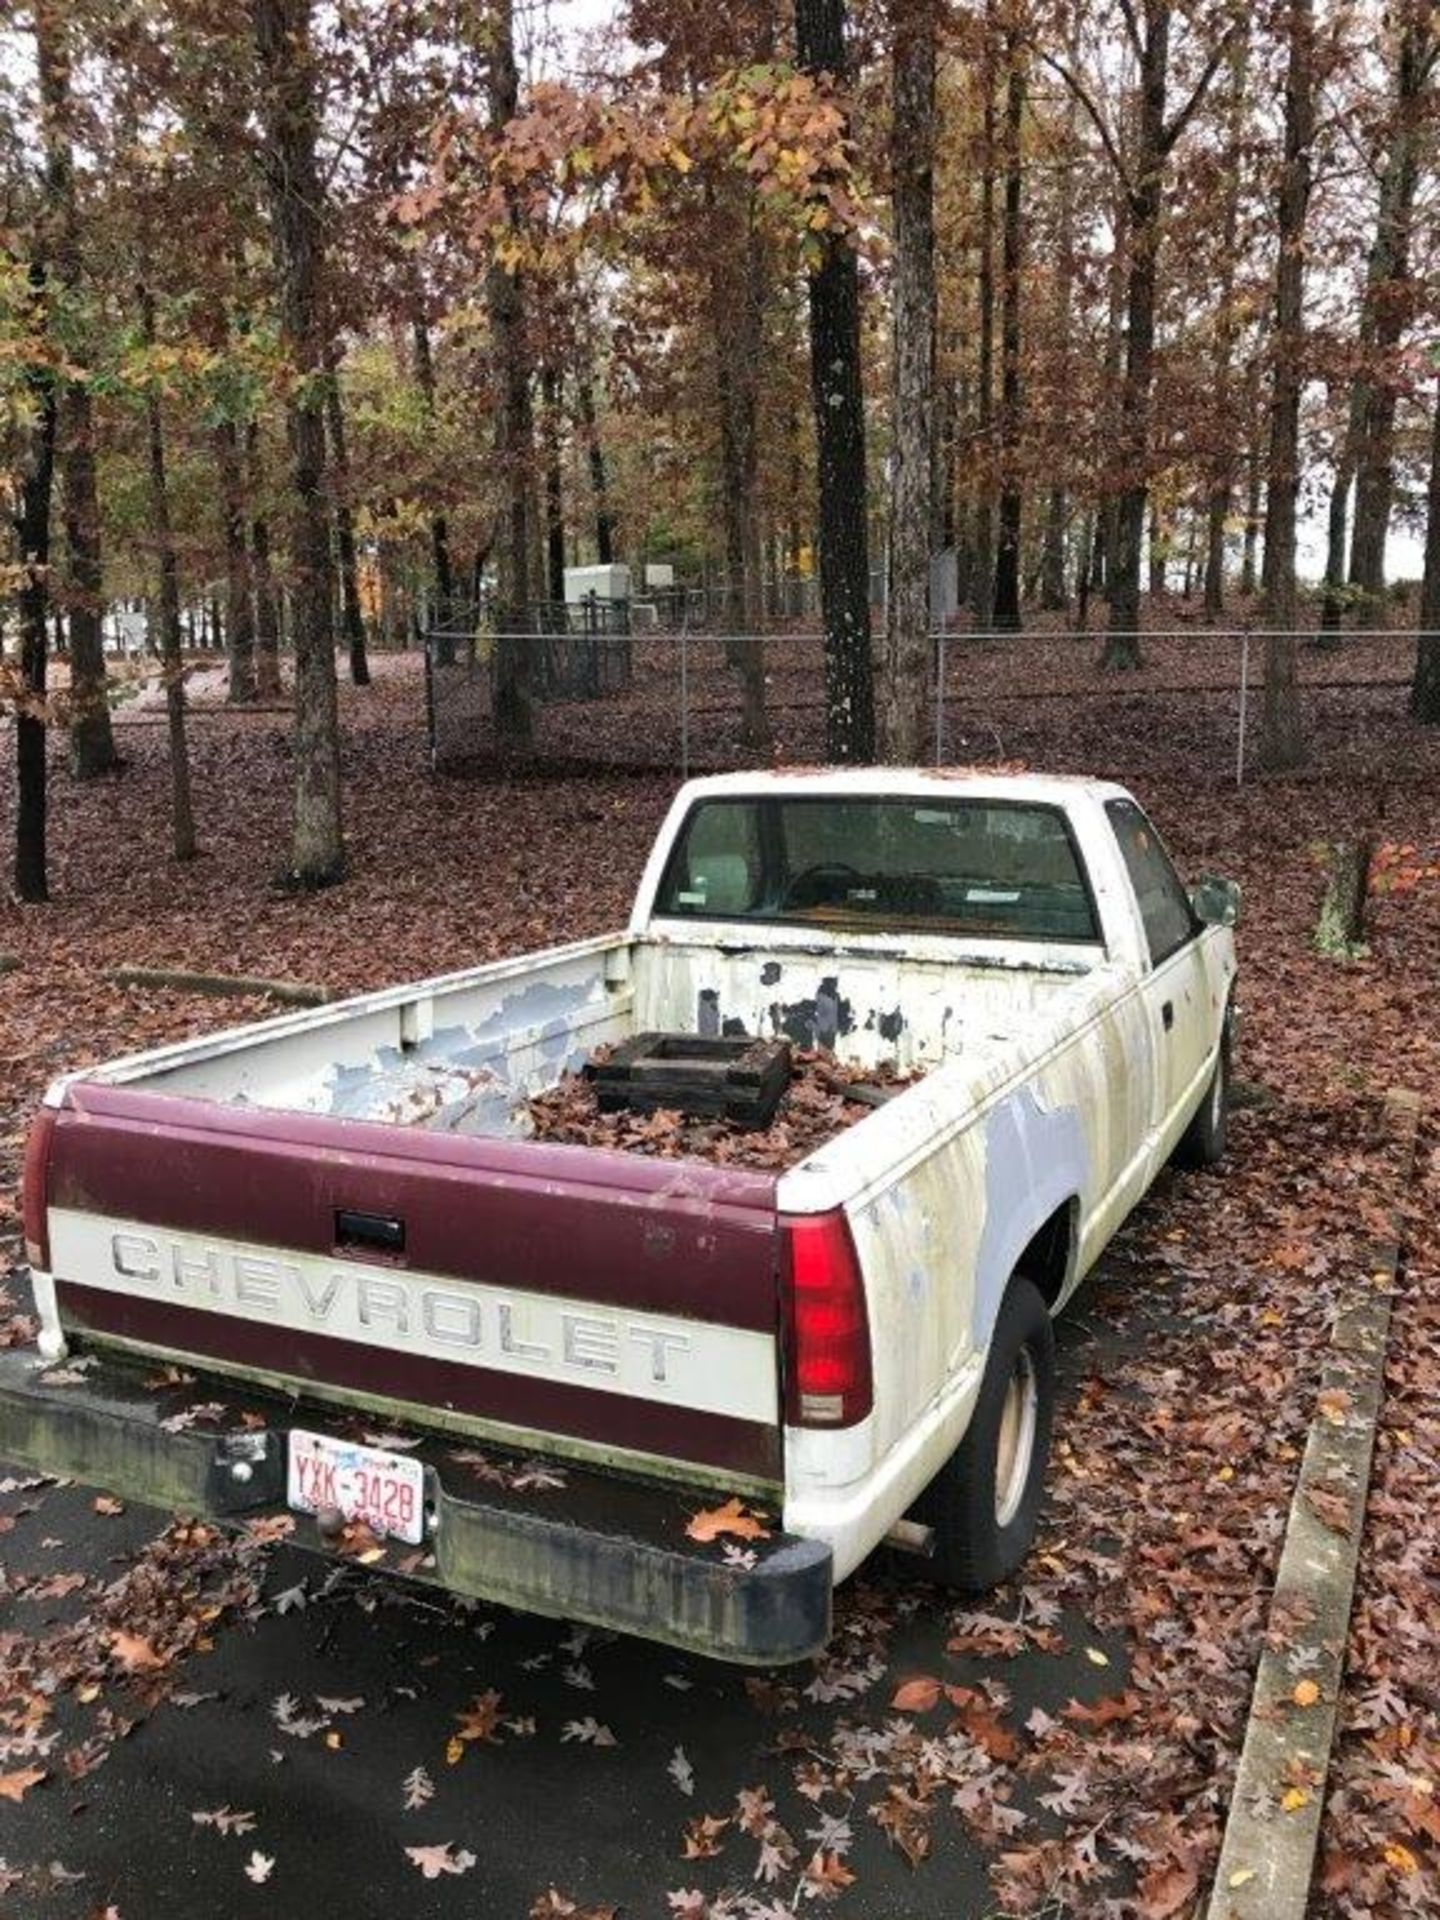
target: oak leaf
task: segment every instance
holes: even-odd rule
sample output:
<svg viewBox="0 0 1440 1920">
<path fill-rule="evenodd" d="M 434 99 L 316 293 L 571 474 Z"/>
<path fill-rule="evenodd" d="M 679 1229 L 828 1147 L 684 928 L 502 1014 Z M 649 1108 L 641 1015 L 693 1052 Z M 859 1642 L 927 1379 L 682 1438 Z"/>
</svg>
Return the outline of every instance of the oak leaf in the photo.
<svg viewBox="0 0 1440 1920">
<path fill-rule="evenodd" d="M 501 1694 L 493 1688 L 478 1696 L 470 1709 L 456 1716 L 460 1729 L 453 1739 L 461 1743 L 481 1741 L 499 1745 L 496 1730 L 500 1724 Z"/>
<path fill-rule="evenodd" d="M 444 1875 L 461 1875 L 476 1865 L 476 1855 L 464 1848 L 452 1851 L 453 1843 L 448 1842 L 429 1846 L 408 1847 L 404 1849 L 407 1856 L 427 1880 L 435 1880 Z"/>
<path fill-rule="evenodd" d="M 702 1544 L 711 1543 L 723 1534 L 732 1534 L 744 1539 L 766 1539 L 771 1535 L 760 1518 L 746 1512 L 738 1497 L 733 1497 L 719 1508 L 704 1510 L 690 1518 L 685 1530 L 688 1537 Z"/>
<path fill-rule="evenodd" d="M 153 1672 L 168 1665 L 168 1657 L 157 1652 L 149 1640 L 122 1630 L 116 1630 L 110 1634 L 110 1646 L 113 1655 L 128 1672 Z"/>
<path fill-rule="evenodd" d="M 47 1769 L 37 1767 L 30 1767 L 0 1775 L 0 1797 L 18 1804 L 29 1790 L 47 1777 Z"/>
</svg>

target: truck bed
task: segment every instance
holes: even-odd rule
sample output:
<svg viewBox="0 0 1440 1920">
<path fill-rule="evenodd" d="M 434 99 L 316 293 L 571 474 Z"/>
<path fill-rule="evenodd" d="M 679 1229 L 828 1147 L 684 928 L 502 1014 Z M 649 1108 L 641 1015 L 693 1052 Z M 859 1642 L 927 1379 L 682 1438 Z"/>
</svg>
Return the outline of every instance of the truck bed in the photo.
<svg viewBox="0 0 1440 1920">
<path fill-rule="evenodd" d="M 792 1181 L 801 1213 L 837 1204 L 965 1123 L 977 1089 L 1065 1023 L 1066 990 L 1086 991 L 1074 968 L 961 968 L 873 942 L 852 952 L 695 948 L 616 935 L 275 1020 L 110 1064 L 65 1083 L 46 1162 L 52 1267 L 61 1317 L 78 1339 L 186 1360 L 290 1394 L 336 1399 L 403 1419 L 734 1486 L 774 1487 L 782 1474 L 782 1221 Z M 532 1139 L 529 1103 L 602 1046 L 650 1028 L 729 1032 L 777 1029 L 859 1066 L 893 1058 L 909 1072 L 941 1067 L 790 1169 L 751 1170 Z"/>
</svg>

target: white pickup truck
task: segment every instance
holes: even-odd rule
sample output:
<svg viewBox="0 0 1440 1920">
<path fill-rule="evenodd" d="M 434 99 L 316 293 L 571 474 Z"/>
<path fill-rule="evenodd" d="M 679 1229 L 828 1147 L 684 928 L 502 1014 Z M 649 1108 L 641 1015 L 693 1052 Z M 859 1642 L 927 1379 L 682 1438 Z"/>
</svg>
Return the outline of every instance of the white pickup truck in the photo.
<svg viewBox="0 0 1440 1920">
<path fill-rule="evenodd" d="M 699 779 L 680 790 L 647 863 L 628 930 L 197 1039 L 69 1076 L 49 1089 L 26 1150 L 24 1232 L 42 1330 L 37 1351 L 0 1354 L 0 1455 L 166 1506 L 233 1519 L 294 1511 L 298 1541 L 334 1550 L 361 1528 L 407 1576 L 751 1663 L 800 1658 L 826 1642 L 833 1589 L 889 1536 L 925 1551 L 930 1576 L 972 1589 L 994 1584 L 1023 1558 L 1035 1526 L 1050 1433 L 1054 1374 L 1051 1319 L 1172 1154 L 1213 1162 L 1224 1148 L 1235 977 L 1235 889 L 1212 880 L 1188 894 L 1136 801 L 1113 784 L 1024 774 L 798 771 Z M 890 1077 L 862 1118 L 781 1171 L 531 1138 L 534 1097 L 638 1034 L 788 1039 L 845 1069 Z"/>
</svg>

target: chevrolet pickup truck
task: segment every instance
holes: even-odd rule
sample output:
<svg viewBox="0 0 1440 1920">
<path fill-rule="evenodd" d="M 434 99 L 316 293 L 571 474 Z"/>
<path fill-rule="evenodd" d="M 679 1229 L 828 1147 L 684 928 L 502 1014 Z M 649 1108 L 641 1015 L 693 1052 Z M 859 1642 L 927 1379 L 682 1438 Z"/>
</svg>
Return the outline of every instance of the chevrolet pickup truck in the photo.
<svg viewBox="0 0 1440 1920">
<path fill-rule="evenodd" d="M 747 1663 L 797 1660 L 826 1643 L 834 1588 L 886 1539 L 924 1554 L 928 1577 L 974 1591 L 1001 1581 L 1022 1559 L 1035 1530 L 1053 1413 L 1053 1316 L 1171 1157 L 1214 1163 L 1224 1148 L 1235 978 L 1236 890 L 1217 880 L 1187 892 L 1136 800 L 1109 783 L 1026 774 L 804 770 L 700 779 L 681 788 L 645 867 L 629 929 L 166 1047 L 67 1076 L 49 1088 L 27 1144 L 22 1217 L 41 1330 L 37 1349 L 0 1354 L 0 1456 L 156 1505 L 231 1521 L 293 1513 L 296 1542 L 333 1552 L 361 1527 L 401 1575 Z M 890 1081 L 863 1117 L 780 1171 L 536 1139 L 530 1103 L 588 1060 L 645 1033 L 776 1037 Z"/>
</svg>

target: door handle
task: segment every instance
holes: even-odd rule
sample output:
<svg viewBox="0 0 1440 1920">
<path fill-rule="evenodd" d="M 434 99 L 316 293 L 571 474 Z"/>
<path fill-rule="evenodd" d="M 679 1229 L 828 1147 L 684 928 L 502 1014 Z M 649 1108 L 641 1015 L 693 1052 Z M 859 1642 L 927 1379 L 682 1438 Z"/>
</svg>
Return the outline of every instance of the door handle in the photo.
<svg viewBox="0 0 1440 1920">
<path fill-rule="evenodd" d="M 382 1252 L 393 1256 L 403 1254 L 405 1246 L 405 1225 L 402 1219 L 347 1209 L 337 1209 L 335 1216 L 335 1245 L 339 1248 Z"/>
<path fill-rule="evenodd" d="M 1173 1001 L 1167 1001 L 1161 1006 L 1162 1022 L 1164 1027 L 1168 1032 L 1174 1027 L 1174 1008 Z"/>
</svg>

